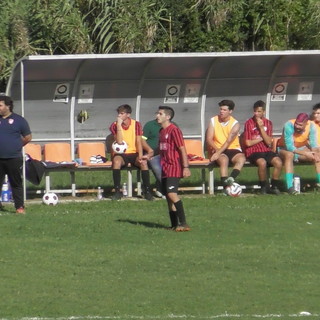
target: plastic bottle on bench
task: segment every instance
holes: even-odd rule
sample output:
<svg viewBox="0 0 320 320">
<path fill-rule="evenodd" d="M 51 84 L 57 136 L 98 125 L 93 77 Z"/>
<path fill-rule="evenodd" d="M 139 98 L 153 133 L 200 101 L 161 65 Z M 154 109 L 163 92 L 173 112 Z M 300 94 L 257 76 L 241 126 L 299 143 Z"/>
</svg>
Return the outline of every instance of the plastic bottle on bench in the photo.
<svg viewBox="0 0 320 320">
<path fill-rule="evenodd" d="M 103 197 L 103 192 L 100 186 L 98 188 L 97 196 L 97 200 L 101 200 Z"/>
<path fill-rule="evenodd" d="M 4 184 L 3 182 L 1 197 L 1 201 L 4 202 L 9 202 L 10 200 L 10 193 L 9 186 L 7 182 L 5 182 Z"/>
</svg>

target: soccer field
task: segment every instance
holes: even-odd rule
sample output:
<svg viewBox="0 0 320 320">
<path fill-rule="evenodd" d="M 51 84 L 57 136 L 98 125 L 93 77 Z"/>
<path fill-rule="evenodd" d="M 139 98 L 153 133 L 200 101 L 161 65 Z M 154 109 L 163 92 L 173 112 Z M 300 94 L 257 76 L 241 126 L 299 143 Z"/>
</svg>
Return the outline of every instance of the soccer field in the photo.
<svg viewBox="0 0 320 320">
<path fill-rule="evenodd" d="M 163 199 L 152 202 L 142 200 L 71 202 L 50 206 L 28 203 L 26 216 L 15 216 L 10 208 L 0 216 L 1 258 L 0 319 L 181 319 L 254 319 L 258 318 L 279 319 L 290 319 L 298 317 L 320 318 L 319 263 L 320 240 L 319 193 L 308 193 L 297 196 L 247 196 L 233 198 L 221 196 L 183 196 L 188 221 L 192 228 L 192 232 L 176 233 L 165 229 L 168 223 L 166 203 Z"/>
</svg>

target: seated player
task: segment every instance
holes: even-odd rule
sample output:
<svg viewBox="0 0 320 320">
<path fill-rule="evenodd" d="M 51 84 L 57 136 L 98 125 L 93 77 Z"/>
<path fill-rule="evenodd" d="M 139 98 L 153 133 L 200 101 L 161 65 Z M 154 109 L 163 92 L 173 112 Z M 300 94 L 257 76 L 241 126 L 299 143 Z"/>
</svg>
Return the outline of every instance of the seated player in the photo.
<svg viewBox="0 0 320 320">
<path fill-rule="evenodd" d="M 113 177 L 115 193 L 112 198 L 114 200 L 119 200 L 122 198 L 122 194 L 120 190 L 121 186 L 121 168 L 126 166 L 129 164 L 136 166 L 141 169 L 141 173 L 144 190 L 144 196 L 146 200 L 153 200 L 150 185 L 150 179 L 147 161 L 150 155 L 143 155 L 142 140 L 142 134 L 143 134 L 141 125 L 138 121 L 131 119 L 132 107 L 126 104 L 125 104 L 117 107 L 117 121 L 113 122 L 109 129 L 113 135 L 116 142 L 120 144 L 124 141 L 127 143 L 128 147 L 126 153 L 120 154 L 114 154 L 112 158 L 112 165 Z"/>
<path fill-rule="evenodd" d="M 283 161 L 285 170 L 285 176 L 287 188 L 289 194 L 295 194 L 297 193 L 293 186 L 294 168 L 294 162 L 309 162 L 314 163 L 317 175 L 317 181 L 320 177 L 320 158 L 318 150 L 317 137 L 317 131 L 314 122 L 310 121 L 307 113 L 300 113 L 297 117 L 286 122 L 284 126 L 282 135 L 278 142 L 278 152 Z"/>
<path fill-rule="evenodd" d="M 250 162 L 258 167 L 258 175 L 261 188 L 261 194 L 271 193 L 276 195 L 280 194 L 279 187 L 279 178 L 281 174 L 282 166 L 282 162 L 279 156 L 271 150 L 272 138 L 272 133 L 273 129 L 272 122 L 265 117 L 265 103 L 260 100 L 255 102 L 253 108 L 253 117 L 247 120 L 245 124 L 244 134 L 245 144 L 245 155 Z M 271 181 L 271 188 L 267 178 L 267 166 L 273 166 L 274 168 Z"/>
</svg>

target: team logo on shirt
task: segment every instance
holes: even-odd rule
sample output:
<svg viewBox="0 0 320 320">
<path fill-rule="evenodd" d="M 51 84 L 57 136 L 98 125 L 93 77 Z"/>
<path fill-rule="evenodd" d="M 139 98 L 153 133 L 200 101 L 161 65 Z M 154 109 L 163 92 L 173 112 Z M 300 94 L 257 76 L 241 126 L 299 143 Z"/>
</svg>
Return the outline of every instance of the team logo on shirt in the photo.
<svg viewBox="0 0 320 320">
<path fill-rule="evenodd" d="M 8 122 L 9 124 L 13 124 L 14 123 L 14 119 L 9 119 Z"/>
<path fill-rule="evenodd" d="M 160 142 L 159 146 L 160 150 L 167 150 L 167 143 L 165 142 Z"/>
</svg>

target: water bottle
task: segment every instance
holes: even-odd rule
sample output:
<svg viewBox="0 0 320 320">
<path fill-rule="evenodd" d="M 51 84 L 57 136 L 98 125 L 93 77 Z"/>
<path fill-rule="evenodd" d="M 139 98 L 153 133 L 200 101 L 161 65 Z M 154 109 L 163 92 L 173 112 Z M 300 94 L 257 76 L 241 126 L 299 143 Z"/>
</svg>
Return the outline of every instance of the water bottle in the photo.
<svg viewBox="0 0 320 320">
<path fill-rule="evenodd" d="M 294 190 L 298 193 L 300 193 L 300 187 L 301 189 L 300 182 L 300 177 L 296 176 L 294 178 L 293 184 Z"/>
<path fill-rule="evenodd" d="M 1 197 L 2 202 L 9 202 L 10 200 L 10 193 L 8 183 L 3 183 Z"/>
<path fill-rule="evenodd" d="M 97 196 L 97 200 L 101 200 L 103 197 L 103 193 L 102 195 L 103 192 L 100 186 L 98 188 Z"/>
<path fill-rule="evenodd" d="M 122 189 L 122 193 L 124 197 L 127 197 L 128 195 L 127 184 L 125 183 L 123 183 Z"/>
</svg>

